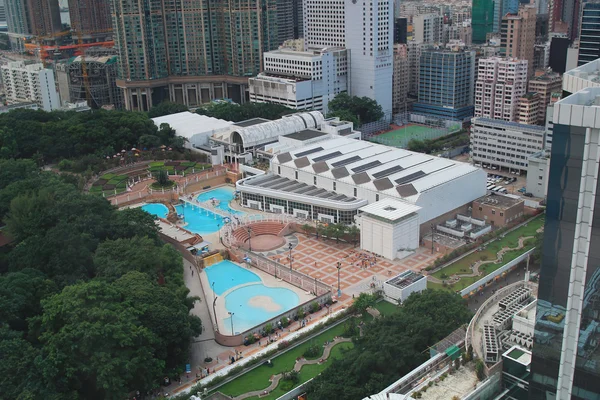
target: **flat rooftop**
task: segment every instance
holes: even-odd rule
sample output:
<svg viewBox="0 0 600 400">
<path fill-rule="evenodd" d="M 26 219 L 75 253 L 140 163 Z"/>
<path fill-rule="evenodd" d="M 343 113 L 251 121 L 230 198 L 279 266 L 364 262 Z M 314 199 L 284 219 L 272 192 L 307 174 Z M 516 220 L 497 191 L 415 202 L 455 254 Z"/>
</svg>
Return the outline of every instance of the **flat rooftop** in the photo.
<svg viewBox="0 0 600 400">
<path fill-rule="evenodd" d="M 501 355 L 504 357 L 509 358 L 523 365 L 527 366 L 531 364 L 532 354 L 528 351 L 519 346 L 514 346 Z"/>
<path fill-rule="evenodd" d="M 294 133 L 283 136 L 285 137 L 296 140 L 303 141 L 313 139 L 318 137 L 327 136 L 328 134 L 329 133 L 319 131 L 314 129 L 307 129 Z"/>
<path fill-rule="evenodd" d="M 359 209 L 363 213 L 378 217 L 386 220 L 392 222 L 399 220 L 405 217 L 418 212 L 422 208 L 413 204 L 389 198 L 386 198 L 370 204 Z"/>
<path fill-rule="evenodd" d="M 244 121 L 236 122 L 233 125 L 240 127 L 247 127 L 268 122 L 270 122 L 270 120 L 262 118 L 253 118 Z"/>
<path fill-rule="evenodd" d="M 473 201 L 478 203 L 493 206 L 499 208 L 506 209 L 514 206 L 525 201 L 520 198 L 515 198 L 499 194 L 491 194 L 479 198 Z"/>
<path fill-rule="evenodd" d="M 396 287 L 400 289 L 403 289 L 407 287 L 420 280 L 425 278 L 424 276 L 413 271 L 408 270 L 404 272 L 397 276 L 385 282 Z"/>
</svg>

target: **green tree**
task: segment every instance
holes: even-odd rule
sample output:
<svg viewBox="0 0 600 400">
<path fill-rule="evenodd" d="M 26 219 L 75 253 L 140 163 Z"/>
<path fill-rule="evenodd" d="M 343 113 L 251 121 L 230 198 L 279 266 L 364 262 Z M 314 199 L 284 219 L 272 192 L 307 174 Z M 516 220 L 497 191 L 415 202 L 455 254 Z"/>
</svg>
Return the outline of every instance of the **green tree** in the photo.
<svg viewBox="0 0 600 400">
<path fill-rule="evenodd" d="M 533 252 L 531 256 L 533 262 L 537 264 L 541 262 L 542 253 L 543 239 L 543 231 L 539 231 L 541 232 L 536 232 L 534 239 L 534 245 L 535 247 Z"/>
<path fill-rule="evenodd" d="M 166 115 L 188 111 L 188 107 L 182 104 L 175 103 L 168 101 L 163 101 L 163 102 L 153 107 L 148 111 L 148 115 L 150 118 L 154 118 Z"/>
<path fill-rule="evenodd" d="M 156 184 L 160 187 L 170 187 L 174 184 L 173 183 L 169 178 L 168 174 L 166 170 L 159 170 L 156 175 Z"/>
<path fill-rule="evenodd" d="M 214 102 L 197 109 L 198 114 L 204 115 L 235 122 L 241 121 L 254 118 L 262 118 L 272 120 L 278 119 L 285 115 L 293 113 L 297 111 L 278 104 L 266 103 L 247 103 L 240 105 L 235 103 L 221 102 Z"/>
<path fill-rule="evenodd" d="M 355 225 L 351 225 L 350 227 L 349 225 L 347 232 L 354 244 L 356 245 L 356 244 L 360 239 L 360 229 Z"/>
<path fill-rule="evenodd" d="M 310 224 L 307 223 L 302 225 L 302 229 L 306 235 L 309 235 L 316 229 Z"/>
<path fill-rule="evenodd" d="M 356 312 L 363 314 L 366 312 L 367 308 L 372 307 L 375 305 L 377 299 L 377 295 L 365 293 L 364 292 L 354 299 L 352 306 Z"/>
<path fill-rule="evenodd" d="M 351 116 L 356 116 L 357 122 L 356 126 L 380 120 L 384 117 L 384 113 L 380 105 L 373 99 L 366 97 L 351 96 L 344 92 L 337 95 L 333 100 L 329 102 L 329 116 L 346 116 L 348 117 L 343 119 L 350 119 Z M 337 113 L 342 113 L 341 115 Z"/>
</svg>

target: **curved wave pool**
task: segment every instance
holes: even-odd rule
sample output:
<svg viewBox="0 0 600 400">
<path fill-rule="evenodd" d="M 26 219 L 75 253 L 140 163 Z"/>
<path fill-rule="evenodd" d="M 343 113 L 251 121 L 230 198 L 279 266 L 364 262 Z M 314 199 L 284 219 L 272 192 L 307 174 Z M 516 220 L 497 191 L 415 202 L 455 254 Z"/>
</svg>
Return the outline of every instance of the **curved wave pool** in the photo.
<svg viewBox="0 0 600 400">
<path fill-rule="evenodd" d="M 166 218 L 167 216 L 169 211 L 168 207 L 163 204 L 157 203 L 149 203 L 151 204 L 146 204 L 141 207 L 141 209 L 153 215 L 155 215 L 161 218 Z"/>
<path fill-rule="evenodd" d="M 200 194 L 196 197 L 197 201 L 202 202 L 210 201 L 211 199 L 215 199 L 219 201 L 217 208 L 227 213 L 235 215 L 241 215 L 245 212 L 235 210 L 231 208 L 229 204 L 234 198 L 234 189 L 230 187 L 220 187 Z"/>
<path fill-rule="evenodd" d="M 214 283 L 214 291 L 218 296 L 230 289 L 240 285 L 255 282 L 262 282 L 260 277 L 256 274 L 228 260 L 225 260 L 212 265 L 204 269 L 205 273 L 206 273 L 209 285 L 213 288 L 213 281 Z"/>
</svg>

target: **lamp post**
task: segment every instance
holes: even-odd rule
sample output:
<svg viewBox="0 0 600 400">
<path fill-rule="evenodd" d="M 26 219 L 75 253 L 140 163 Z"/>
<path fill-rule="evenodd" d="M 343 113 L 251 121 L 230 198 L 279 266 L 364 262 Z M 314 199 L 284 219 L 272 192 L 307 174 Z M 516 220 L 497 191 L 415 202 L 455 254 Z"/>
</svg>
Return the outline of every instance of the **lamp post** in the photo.
<svg viewBox="0 0 600 400">
<path fill-rule="evenodd" d="M 292 243 L 289 243 L 288 247 L 289 249 L 290 255 L 289 253 L 290 265 L 290 270 L 291 272 L 293 268 L 291 267 L 293 266 L 292 261 L 293 263 L 292 254 Z"/>
<path fill-rule="evenodd" d="M 216 303 L 217 297 L 214 288 L 215 282 L 212 283 L 213 297 L 214 295 L 213 306 L 214 320 L 216 327 L 217 333 L 219 330 L 217 318 L 216 311 Z"/>
<path fill-rule="evenodd" d="M 431 250 L 431 254 L 434 254 L 434 224 L 431 224 L 431 241 L 432 245 Z"/>
<path fill-rule="evenodd" d="M 338 298 L 341 297 L 340 279 L 340 276 L 341 264 L 338 260 L 337 264 L 338 276 Z"/>
<path fill-rule="evenodd" d="M 249 244 L 249 249 L 250 253 L 252 251 L 251 242 L 251 237 L 252 229 L 249 227 L 247 227 L 248 236 L 249 236 L 248 240 Z"/>
<path fill-rule="evenodd" d="M 228 313 L 230 316 L 231 325 L 232 337 L 234 334 L 233 317 L 235 313 L 231 312 L 228 312 Z"/>
</svg>

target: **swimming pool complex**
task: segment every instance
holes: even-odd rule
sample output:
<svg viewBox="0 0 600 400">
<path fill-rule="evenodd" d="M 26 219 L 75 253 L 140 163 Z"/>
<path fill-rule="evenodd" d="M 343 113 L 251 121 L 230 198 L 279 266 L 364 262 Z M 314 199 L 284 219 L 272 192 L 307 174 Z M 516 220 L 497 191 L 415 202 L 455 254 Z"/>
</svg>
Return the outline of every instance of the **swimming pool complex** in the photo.
<svg viewBox="0 0 600 400">
<path fill-rule="evenodd" d="M 201 207 L 187 203 L 175 206 L 176 212 L 180 215 L 182 215 L 185 222 L 185 228 L 193 233 L 204 234 L 214 233 L 224 226 L 224 218 L 220 215 Z M 228 203 L 234 199 L 234 189 L 226 186 L 208 191 L 198 195 L 197 200 L 201 202 L 209 201 L 214 198 L 220 201 L 216 208 L 222 211 L 226 214 L 239 215 L 245 214 L 243 212 L 231 209 Z M 142 206 L 144 211 L 165 219 L 168 213 L 168 208 L 162 204 L 153 203 Z"/>
<path fill-rule="evenodd" d="M 213 265 L 205 269 L 208 284 L 213 287 L 216 295 L 220 296 L 224 295 L 225 307 L 228 312 L 233 313 L 233 317 L 218 316 L 222 321 L 226 334 L 231 334 L 231 318 L 233 318 L 234 332 L 238 333 L 243 332 L 297 306 L 300 301 L 299 296 L 292 290 L 281 287 L 266 287 L 258 275 L 227 260 Z"/>
</svg>

